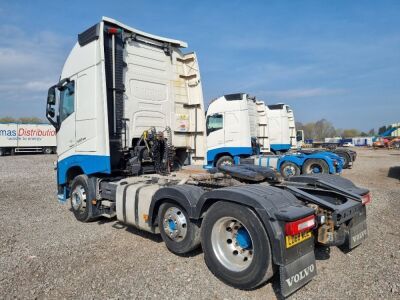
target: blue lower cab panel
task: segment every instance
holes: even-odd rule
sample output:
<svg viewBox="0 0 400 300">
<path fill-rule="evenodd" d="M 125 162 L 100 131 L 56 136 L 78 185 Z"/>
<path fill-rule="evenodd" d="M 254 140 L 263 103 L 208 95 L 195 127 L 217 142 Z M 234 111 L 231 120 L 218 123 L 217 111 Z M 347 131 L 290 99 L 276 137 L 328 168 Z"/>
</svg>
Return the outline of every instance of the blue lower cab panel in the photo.
<svg viewBox="0 0 400 300">
<path fill-rule="evenodd" d="M 276 151 L 287 151 L 291 149 L 291 145 L 289 144 L 271 144 L 270 146 L 271 150 Z"/>
<path fill-rule="evenodd" d="M 88 175 L 96 173 L 100 173 L 109 174 L 111 173 L 110 158 L 109 156 L 91 155 L 73 155 L 62 160 L 58 162 L 57 170 L 58 176 L 58 184 L 61 185 L 65 184 L 67 179 L 67 172 L 70 168 L 75 167 L 80 167 L 84 173 L 84 174 Z"/>
<path fill-rule="evenodd" d="M 235 158 L 237 156 L 249 156 L 253 154 L 253 150 L 252 147 L 223 147 L 214 149 L 207 151 L 207 158 L 208 166 L 213 166 L 214 163 L 216 163 L 215 159 L 219 154 L 224 153 L 231 156 Z"/>
</svg>

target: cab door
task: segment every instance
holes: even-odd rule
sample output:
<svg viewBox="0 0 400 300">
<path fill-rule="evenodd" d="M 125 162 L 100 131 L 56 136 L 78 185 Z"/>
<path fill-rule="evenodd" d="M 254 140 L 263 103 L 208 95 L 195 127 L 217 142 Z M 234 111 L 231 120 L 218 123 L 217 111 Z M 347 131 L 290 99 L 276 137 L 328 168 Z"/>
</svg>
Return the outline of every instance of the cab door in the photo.
<svg viewBox="0 0 400 300">
<path fill-rule="evenodd" d="M 224 118 L 223 114 L 217 113 L 212 115 L 207 116 L 206 124 L 207 134 L 207 147 L 209 150 L 218 148 L 226 146 L 225 145 L 225 140 L 224 125 L 223 127 L 224 122 Z"/>
<path fill-rule="evenodd" d="M 75 146 L 76 142 L 75 127 L 76 129 L 75 120 L 76 95 L 75 86 L 75 80 L 71 78 L 71 81 L 64 85 L 60 90 L 59 118 L 59 122 L 60 126 L 57 135 L 57 152 L 60 160 L 72 155 L 75 153 Z"/>
</svg>

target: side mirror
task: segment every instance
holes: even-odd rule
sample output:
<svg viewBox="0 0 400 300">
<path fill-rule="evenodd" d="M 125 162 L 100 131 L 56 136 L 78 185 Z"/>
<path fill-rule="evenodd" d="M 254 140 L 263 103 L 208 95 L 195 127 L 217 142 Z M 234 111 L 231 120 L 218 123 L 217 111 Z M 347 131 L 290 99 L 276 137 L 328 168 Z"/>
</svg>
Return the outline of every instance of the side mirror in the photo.
<svg viewBox="0 0 400 300">
<path fill-rule="evenodd" d="M 51 87 L 50 89 L 49 87 L 47 99 L 47 104 L 51 106 L 51 105 L 55 105 L 56 103 L 56 92 L 55 87 Z M 53 110 L 54 112 L 54 109 Z"/>
</svg>

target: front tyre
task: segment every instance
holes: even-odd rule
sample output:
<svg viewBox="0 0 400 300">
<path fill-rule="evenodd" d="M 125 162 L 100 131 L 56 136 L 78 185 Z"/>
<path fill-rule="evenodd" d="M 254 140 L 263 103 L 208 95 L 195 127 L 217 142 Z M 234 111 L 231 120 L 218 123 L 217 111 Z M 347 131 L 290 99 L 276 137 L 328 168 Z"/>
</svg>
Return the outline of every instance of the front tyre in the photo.
<svg viewBox="0 0 400 300">
<path fill-rule="evenodd" d="M 230 156 L 223 156 L 219 158 L 216 163 L 216 167 L 218 168 L 222 166 L 230 166 L 234 165 L 234 161 L 232 157 Z"/>
<path fill-rule="evenodd" d="M 70 196 L 71 202 L 71 208 L 77 220 L 83 222 L 88 222 L 94 219 L 93 216 L 93 212 L 92 199 L 95 199 L 95 192 L 90 183 L 89 178 L 85 175 L 79 175 L 73 179 L 71 186 L 71 192 Z"/>
<path fill-rule="evenodd" d="M 283 177 L 286 178 L 293 176 L 301 175 L 300 174 L 301 172 L 299 167 L 294 163 L 290 162 L 284 162 L 280 167 L 280 172 Z"/>
<path fill-rule="evenodd" d="M 265 228 L 255 213 L 248 207 L 228 202 L 221 201 L 216 203 L 210 208 L 205 217 L 202 224 L 201 238 L 205 261 L 209 269 L 214 275 L 227 284 L 240 289 L 252 289 L 262 284 L 272 277 L 273 272 L 270 243 Z"/>
<path fill-rule="evenodd" d="M 200 244 L 200 229 L 198 224 L 190 220 L 185 210 L 177 204 L 170 202 L 165 202 L 160 207 L 158 217 L 158 224 L 162 238 L 169 250 L 174 253 L 180 255 L 185 254 L 197 248 Z"/>
</svg>

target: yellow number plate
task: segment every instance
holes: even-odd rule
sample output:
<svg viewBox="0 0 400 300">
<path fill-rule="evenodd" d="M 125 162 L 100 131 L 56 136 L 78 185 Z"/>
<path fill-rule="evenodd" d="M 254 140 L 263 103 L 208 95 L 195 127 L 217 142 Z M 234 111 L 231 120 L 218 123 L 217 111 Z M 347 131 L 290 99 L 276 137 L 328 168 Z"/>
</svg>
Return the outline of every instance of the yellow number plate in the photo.
<svg viewBox="0 0 400 300">
<path fill-rule="evenodd" d="M 286 248 L 289 248 L 306 240 L 312 237 L 312 232 L 310 231 L 307 232 L 305 232 L 292 236 L 286 236 Z"/>
</svg>

